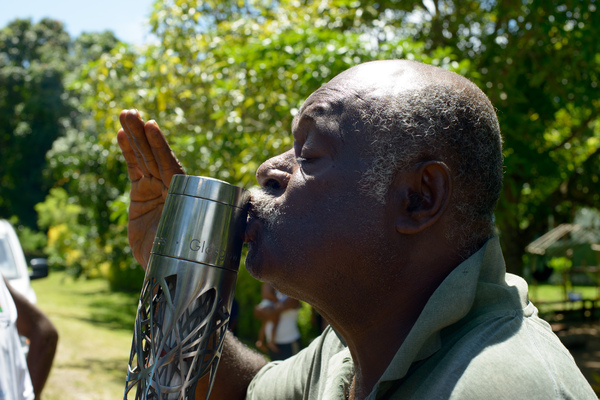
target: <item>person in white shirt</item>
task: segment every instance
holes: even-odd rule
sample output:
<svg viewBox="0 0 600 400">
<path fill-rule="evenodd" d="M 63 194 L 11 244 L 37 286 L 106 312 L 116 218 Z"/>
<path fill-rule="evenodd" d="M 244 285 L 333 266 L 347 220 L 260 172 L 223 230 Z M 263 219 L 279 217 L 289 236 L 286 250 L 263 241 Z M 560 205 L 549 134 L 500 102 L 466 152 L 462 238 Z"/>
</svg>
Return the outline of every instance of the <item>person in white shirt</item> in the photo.
<svg viewBox="0 0 600 400">
<path fill-rule="evenodd" d="M 274 346 L 268 346 L 268 352 L 271 360 L 284 360 L 298 353 L 301 348 L 301 337 L 297 322 L 300 306 L 300 302 L 276 290 L 274 290 L 277 302 L 271 305 L 267 303 L 262 302 L 255 307 L 254 314 L 257 318 L 264 322 L 265 326 L 266 341 L 274 344 Z"/>
<path fill-rule="evenodd" d="M 58 340 L 58 332 L 45 314 L 22 295 L 13 289 L 7 281 L 0 274 L 0 400 L 28 400 L 41 398 L 41 393 L 50 372 Z M 29 352 L 26 360 L 21 345 L 19 333 L 30 340 Z"/>
</svg>

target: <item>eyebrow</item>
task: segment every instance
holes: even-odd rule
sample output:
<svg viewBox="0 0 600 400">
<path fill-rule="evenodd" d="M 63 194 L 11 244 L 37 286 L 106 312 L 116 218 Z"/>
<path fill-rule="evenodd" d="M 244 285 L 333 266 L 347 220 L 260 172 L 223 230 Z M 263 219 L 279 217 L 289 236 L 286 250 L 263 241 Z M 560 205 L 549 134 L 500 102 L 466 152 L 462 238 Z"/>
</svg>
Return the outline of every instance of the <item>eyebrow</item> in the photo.
<svg viewBox="0 0 600 400">
<path fill-rule="evenodd" d="M 291 123 L 291 128 L 292 134 L 297 127 L 299 123 L 301 116 L 300 118 L 300 114 L 297 114 L 293 119 Z"/>
<path fill-rule="evenodd" d="M 291 131 L 293 135 L 295 130 L 296 131 L 300 123 L 304 120 L 310 120 L 316 123 L 316 119 L 311 115 L 306 113 L 306 109 L 302 111 L 302 113 L 297 114 L 293 119 L 291 125 Z"/>
<path fill-rule="evenodd" d="M 322 133 L 333 133 L 330 128 L 330 120 L 333 116 L 336 120 L 340 118 L 335 117 L 336 113 L 334 112 L 338 102 L 342 100 L 338 97 L 323 99 L 314 99 L 310 104 L 301 106 L 301 110 L 294 118 L 291 125 L 292 131 L 292 135 L 297 130 L 299 125 L 304 121 L 309 122 L 309 121 L 318 126 L 320 121 L 323 129 L 321 129 Z M 341 91 L 334 89 L 330 91 L 337 92 L 335 93 L 340 95 Z M 340 137 L 339 134 L 334 136 Z"/>
</svg>

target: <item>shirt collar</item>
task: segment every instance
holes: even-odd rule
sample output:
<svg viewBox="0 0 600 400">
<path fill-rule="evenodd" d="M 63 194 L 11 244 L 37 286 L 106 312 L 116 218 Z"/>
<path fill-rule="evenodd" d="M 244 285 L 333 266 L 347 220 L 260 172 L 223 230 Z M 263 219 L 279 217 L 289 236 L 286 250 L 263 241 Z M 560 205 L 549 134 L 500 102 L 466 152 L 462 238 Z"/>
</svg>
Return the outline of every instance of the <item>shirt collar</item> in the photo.
<svg viewBox="0 0 600 400">
<path fill-rule="evenodd" d="M 379 382 L 402 379 L 405 375 L 412 363 L 427 358 L 440 349 L 441 345 L 440 331 L 445 328 L 457 322 L 467 315 L 471 309 L 475 300 L 479 280 L 499 283 L 504 281 L 505 266 L 498 238 L 494 237 L 487 242 L 483 247 L 453 270 L 436 290 L 426 304 L 421 314 L 381 378 Z"/>
</svg>

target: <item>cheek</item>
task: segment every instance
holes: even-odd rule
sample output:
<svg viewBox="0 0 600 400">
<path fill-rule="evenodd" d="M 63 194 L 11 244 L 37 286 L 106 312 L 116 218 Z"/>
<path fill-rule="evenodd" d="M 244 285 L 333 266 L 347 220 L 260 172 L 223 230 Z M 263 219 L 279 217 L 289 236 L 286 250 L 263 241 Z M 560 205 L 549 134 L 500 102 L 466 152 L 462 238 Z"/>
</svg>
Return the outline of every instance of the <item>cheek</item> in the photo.
<svg viewBox="0 0 600 400">
<path fill-rule="evenodd" d="M 279 242 L 277 247 L 290 253 L 287 257 L 290 263 L 300 263 L 314 265 L 328 270 L 340 262 L 353 263 L 357 258 L 362 257 L 367 248 L 372 250 L 376 243 L 379 236 L 374 214 L 377 210 L 370 205 L 361 201 L 355 195 L 344 193 L 339 196 L 314 196 L 311 202 L 306 202 L 296 209 L 295 217 L 289 219 L 294 221 L 286 231 L 278 232 L 274 240 Z"/>
<path fill-rule="evenodd" d="M 271 226 L 264 226 L 254 243 L 250 243 L 246 260 L 246 267 L 251 275 L 257 279 L 272 282 L 287 280 L 296 280 L 295 276 L 307 275 L 309 267 L 319 258 L 314 256 L 322 253 L 328 235 L 323 224 L 318 224 L 323 218 L 314 218 L 315 214 L 309 204 L 304 203 L 294 207 L 285 207 L 281 212 L 278 222 Z"/>
<path fill-rule="evenodd" d="M 348 175 L 338 174 L 329 175 L 327 180 L 324 176 L 304 176 L 297 171 L 289 182 L 284 194 L 275 201 L 281 213 L 276 224 L 262 232 L 260 240 L 253 247 L 251 252 L 252 258 L 246 265 L 252 275 L 258 278 L 271 281 L 275 278 L 292 279 L 324 278 L 326 273 L 332 273 L 342 264 L 359 263 L 366 251 L 373 250 L 373 244 L 367 243 L 366 239 L 374 240 L 374 215 L 378 210 L 376 201 L 358 192 L 355 181 L 350 181 Z"/>
</svg>

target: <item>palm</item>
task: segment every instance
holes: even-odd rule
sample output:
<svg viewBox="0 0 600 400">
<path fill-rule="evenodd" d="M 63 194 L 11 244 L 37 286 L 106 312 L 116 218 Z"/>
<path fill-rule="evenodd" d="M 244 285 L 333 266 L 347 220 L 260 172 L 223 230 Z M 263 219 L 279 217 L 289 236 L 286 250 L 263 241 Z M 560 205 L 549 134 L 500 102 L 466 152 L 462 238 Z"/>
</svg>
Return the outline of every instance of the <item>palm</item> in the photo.
<svg viewBox="0 0 600 400">
<path fill-rule="evenodd" d="M 159 179 L 152 177 L 145 177 L 131 184 L 131 201 L 129 211 L 129 226 L 128 228 L 129 240 L 135 258 L 139 260 L 142 265 L 147 265 L 148 259 L 153 243 L 164 204 L 168 187 Z"/>
<path fill-rule="evenodd" d="M 121 115 L 121 122 L 123 129 L 118 132 L 118 140 L 127 164 L 128 172 L 131 182 L 128 236 L 133 255 L 145 269 L 147 265 L 171 179 L 176 174 L 183 174 L 184 172 L 171 150 L 158 126 L 152 121 L 144 124 L 137 112 L 133 111 L 123 111 Z"/>
</svg>

